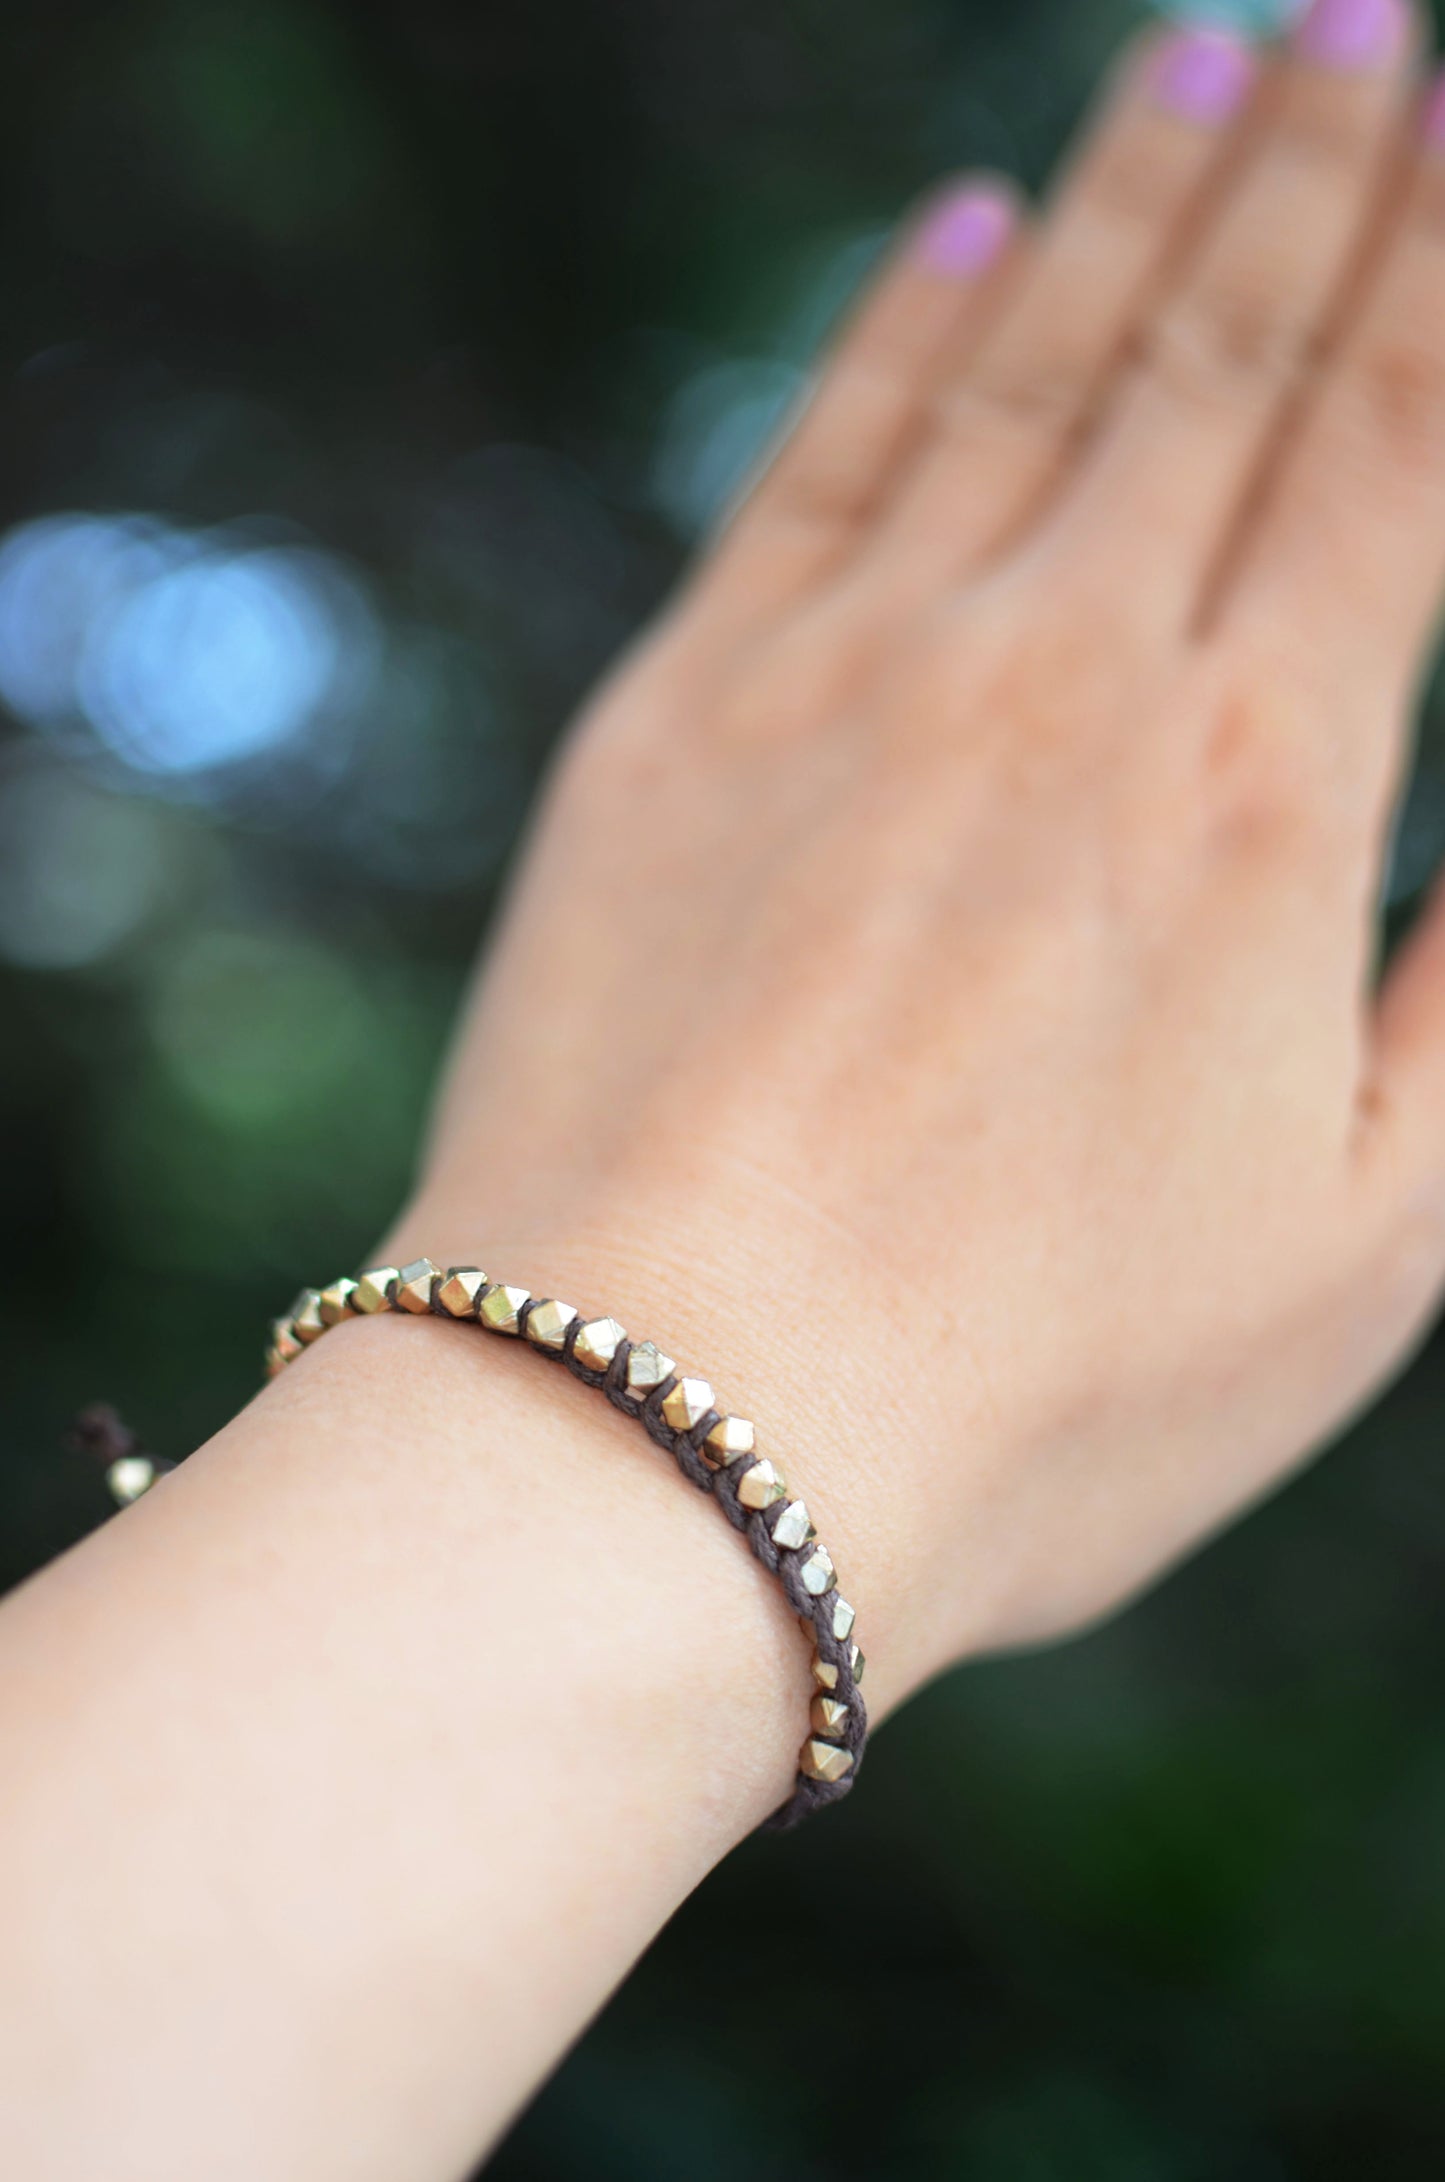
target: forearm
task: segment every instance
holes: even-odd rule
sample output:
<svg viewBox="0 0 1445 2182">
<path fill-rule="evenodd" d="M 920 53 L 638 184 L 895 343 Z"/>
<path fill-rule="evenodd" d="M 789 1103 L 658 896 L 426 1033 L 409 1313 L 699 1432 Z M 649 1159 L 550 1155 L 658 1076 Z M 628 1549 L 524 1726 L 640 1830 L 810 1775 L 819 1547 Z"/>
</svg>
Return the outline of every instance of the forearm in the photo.
<svg viewBox="0 0 1445 2182">
<path fill-rule="evenodd" d="M 0 1902 L 7 1957 L 0 2059 L 7 2136 L 25 2176 L 190 2177 L 447 2177 L 465 2170 L 705 1870 L 787 1794 L 807 1691 L 806 1649 L 780 1597 L 727 1529 L 622 1417 L 531 1355 L 436 1324 L 381 1322 L 340 1328 L 151 1497 L 28 1586 L 0 1612 L 0 1773 L 7 1783 Z"/>
</svg>

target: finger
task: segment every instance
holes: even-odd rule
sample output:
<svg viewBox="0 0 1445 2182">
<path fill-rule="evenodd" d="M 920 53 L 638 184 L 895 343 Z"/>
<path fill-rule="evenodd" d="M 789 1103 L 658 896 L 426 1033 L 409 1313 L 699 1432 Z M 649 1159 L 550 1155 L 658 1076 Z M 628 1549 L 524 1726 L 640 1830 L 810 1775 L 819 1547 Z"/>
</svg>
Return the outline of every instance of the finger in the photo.
<svg viewBox="0 0 1445 2182">
<path fill-rule="evenodd" d="M 1322 686 L 1347 693 L 1348 701 L 1330 708 L 1336 741 L 1324 754 L 1339 767 L 1345 792 L 1364 816 L 1377 817 L 1388 801 L 1401 755 L 1397 723 L 1409 716 L 1405 700 L 1427 663 L 1445 582 L 1445 91 L 1442 87 L 1426 107 L 1418 152 L 1381 254 L 1281 463 L 1220 607 L 1220 632 L 1307 652 Z"/>
<path fill-rule="evenodd" d="M 1113 538 L 1109 566 L 1128 569 L 1127 582 L 1115 586 L 1110 609 L 1157 633 L 1174 633 L 1193 620 L 1255 472 L 1319 341 L 1369 227 L 1406 95 L 1415 41 L 1405 0 L 1316 0 L 1274 78 L 1255 141 L 1198 249 L 1143 334 L 1139 359 L 1048 544 L 1062 564 L 1086 571 L 1099 564 L 1098 539 Z"/>
<path fill-rule="evenodd" d="M 788 605 L 851 544 L 873 515 L 931 413 L 937 379 L 946 359 L 969 346 L 1001 292 L 1009 263 L 1020 247 L 1021 209 L 1012 188 L 994 178 L 973 176 L 937 194 L 907 226 L 883 273 L 862 302 L 820 375 L 808 405 L 722 534 L 707 581 L 715 595 L 726 585 L 769 608 Z"/>
<path fill-rule="evenodd" d="M 914 571 L 920 584 L 948 583 L 975 567 L 1023 525 L 1055 482 L 1092 415 L 1138 315 L 1225 159 L 1256 72 L 1250 49 L 1223 32 L 1199 28 L 1152 39 L 1128 59 L 997 317 L 969 354 L 961 354 L 939 390 L 937 425 L 869 548 L 866 581 L 880 568 Z"/>
</svg>

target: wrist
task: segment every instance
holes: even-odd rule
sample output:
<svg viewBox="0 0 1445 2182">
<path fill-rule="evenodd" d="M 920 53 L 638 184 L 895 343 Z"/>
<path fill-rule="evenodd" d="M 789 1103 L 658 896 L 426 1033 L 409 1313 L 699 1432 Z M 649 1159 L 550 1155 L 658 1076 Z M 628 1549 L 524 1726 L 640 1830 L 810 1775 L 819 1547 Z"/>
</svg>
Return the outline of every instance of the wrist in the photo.
<svg viewBox="0 0 1445 2182">
<path fill-rule="evenodd" d="M 430 1197 L 411 1207 L 380 1248 L 388 1264 L 429 1254 L 438 1264 L 483 1264 L 488 1276 L 570 1304 L 586 1318 L 610 1313 L 635 1341 L 655 1341 L 684 1373 L 696 1373 L 717 1390 L 718 1406 L 755 1424 L 759 1451 L 785 1473 L 790 1493 L 804 1498 L 836 1561 L 840 1590 L 855 1607 L 868 1664 L 867 1706 L 875 1722 L 969 1644 L 972 1631 L 960 1632 L 950 1543 L 916 1488 L 898 1388 L 878 1383 L 881 1352 L 852 1354 L 829 1336 L 838 1319 L 789 1304 L 807 1286 L 766 1277 L 724 1236 L 707 1249 L 671 1247 L 656 1228 L 580 1222 L 559 1233 L 520 1220 L 480 1245 L 470 1223 Z M 534 1378 L 551 1380 L 538 1357 L 519 1358 Z M 847 1313 L 849 1330 L 862 1333 L 861 1318 Z"/>
<path fill-rule="evenodd" d="M 293 1414 L 270 1418 L 265 1437 L 289 1439 L 316 1417 L 324 1445 L 346 1431 L 364 1463 L 401 1471 L 413 1544 L 463 1592 L 492 1565 L 499 1542 L 510 1574 L 504 1597 L 477 1598 L 476 1636 L 502 1636 L 508 1685 L 563 1690 L 584 1801 L 585 1752 L 604 1713 L 612 1717 L 606 1740 L 626 1749 L 638 1792 L 664 1805 L 681 1792 L 712 1816 L 695 1844 L 709 1864 L 784 1800 L 798 1735 L 799 1691 L 807 1689 L 806 1650 L 792 1619 L 765 1579 L 634 1426 L 566 1375 L 547 1371 L 532 1349 L 430 1318 L 390 1312 L 338 1324 L 273 1385 L 253 1411 L 292 1398 Z M 393 1503 L 377 1519 L 387 1535 L 388 1582 L 407 1588 Z M 711 1633 L 726 1629 L 739 1658 L 725 1691 L 709 1660 Z M 479 1747 L 484 1747 L 494 1722 L 489 1702 L 475 1712 Z"/>
</svg>

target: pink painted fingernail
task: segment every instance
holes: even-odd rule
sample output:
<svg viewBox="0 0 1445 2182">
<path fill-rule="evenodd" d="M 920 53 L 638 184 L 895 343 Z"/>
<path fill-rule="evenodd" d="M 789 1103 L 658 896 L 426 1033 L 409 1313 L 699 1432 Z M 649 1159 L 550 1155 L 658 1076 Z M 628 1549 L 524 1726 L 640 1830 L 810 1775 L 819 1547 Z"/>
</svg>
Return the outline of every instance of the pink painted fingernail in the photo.
<svg viewBox="0 0 1445 2182">
<path fill-rule="evenodd" d="M 1328 68 L 1347 71 L 1364 70 L 1387 63 L 1400 55 L 1410 32 L 1410 15 L 1405 0 L 1314 0 L 1295 30 L 1295 47 L 1306 59 Z"/>
<path fill-rule="evenodd" d="M 932 272 L 963 279 L 977 277 L 996 260 L 1016 225 L 1016 206 L 1004 190 L 986 183 L 969 183 L 937 203 L 927 215 L 914 238 L 912 254 L 915 263 Z"/>
<path fill-rule="evenodd" d="M 1162 40 L 1149 57 L 1146 79 L 1153 96 L 1166 110 L 1192 122 L 1213 126 L 1226 122 L 1240 109 L 1255 75 L 1254 55 L 1243 41 L 1222 30 L 1197 26 L 1183 28 Z"/>
</svg>

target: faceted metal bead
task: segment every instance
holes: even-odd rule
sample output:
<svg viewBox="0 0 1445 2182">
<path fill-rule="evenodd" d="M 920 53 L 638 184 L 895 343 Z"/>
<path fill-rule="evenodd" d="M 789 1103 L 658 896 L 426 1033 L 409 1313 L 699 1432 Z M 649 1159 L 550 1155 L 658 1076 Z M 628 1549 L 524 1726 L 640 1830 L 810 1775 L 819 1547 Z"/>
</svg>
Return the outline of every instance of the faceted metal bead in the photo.
<svg viewBox="0 0 1445 2182">
<path fill-rule="evenodd" d="M 156 1477 L 155 1466 L 147 1456 L 133 1454 L 119 1457 L 108 1466 L 106 1473 L 107 1486 L 116 1502 L 122 1506 L 131 1504 L 149 1490 Z"/>
<path fill-rule="evenodd" d="M 831 1692 L 836 1690 L 839 1678 L 839 1669 L 819 1654 L 815 1654 L 812 1663 L 813 1679 L 820 1690 Z M 855 1684 L 861 1683 L 865 1666 L 864 1656 L 858 1646 L 853 1645 L 850 1654 L 850 1666 Z"/>
<path fill-rule="evenodd" d="M 331 1327 L 356 1314 L 352 1300 L 357 1284 L 353 1279 L 344 1278 L 333 1283 L 321 1292 L 319 1297 L 320 1315 L 325 1326 Z"/>
<path fill-rule="evenodd" d="M 308 1344 L 319 1338 L 327 1328 L 320 1312 L 320 1295 L 313 1289 L 305 1289 L 297 1296 L 288 1315 L 296 1336 L 301 1341 Z"/>
<path fill-rule="evenodd" d="M 760 1511 L 785 1498 L 787 1491 L 786 1483 L 772 1462 L 765 1460 L 750 1468 L 739 1482 L 737 1493 L 739 1504 L 751 1510 Z"/>
<path fill-rule="evenodd" d="M 528 1316 L 525 1327 L 526 1337 L 536 1345 L 551 1352 L 560 1352 L 564 1347 L 567 1333 L 578 1314 L 570 1305 L 553 1300 L 545 1300 L 536 1304 Z"/>
<path fill-rule="evenodd" d="M 676 1367 L 672 1359 L 666 1357 L 652 1342 L 641 1342 L 630 1350 L 627 1363 L 626 1382 L 628 1392 L 639 1398 L 644 1398 L 674 1373 Z"/>
<path fill-rule="evenodd" d="M 804 1744 L 799 1763 L 801 1772 L 807 1777 L 825 1783 L 832 1783 L 844 1778 L 853 1767 L 854 1759 L 852 1753 L 832 1743 L 814 1739 Z"/>
<path fill-rule="evenodd" d="M 471 1319 L 476 1316 L 478 1296 L 486 1283 L 486 1275 L 480 1269 L 472 1267 L 450 1268 L 436 1292 L 436 1300 L 451 1317 L 461 1319 Z"/>
<path fill-rule="evenodd" d="M 515 1336 L 519 1331 L 518 1312 L 530 1299 L 530 1292 L 522 1287 L 495 1284 L 487 1288 L 480 1301 L 478 1315 L 481 1323 L 494 1332 Z"/>
<path fill-rule="evenodd" d="M 698 1378 L 683 1377 L 663 1400 L 661 1406 L 663 1418 L 677 1432 L 691 1432 L 716 1405 L 714 1391 L 708 1383 Z"/>
<path fill-rule="evenodd" d="M 435 1283 L 440 1277 L 440 1269 L 426 1257 L 404 1266 L 399 1273 L 395 1301 L 398 1309 L 417 1315 L 429 1313 Z"/>
<path fill-rule="evenodd" d="M 847 1641 L 851 1633 L 856 1618 L 854 1608 L 840 1595 L 832 1602 L 832 1633 L 839 1642 Z"/>
<path fill-rule="evenodd" d="M 771 1535 L 774 1544 L 783 1549 L 796 1549 L 811 1541 L 817 1535 L 804 1502 L 798 1499 L 788 1505 L 774 1524 Z"/>
<path fill-rule="evenodd" d="M 272 1350 L 285 1363 L 292 1361 L 302 1353 L 303 1344 L 294 1333 L 289 1319 L 283 1318 L 273 1322 L 271 1328 Z"/>
<path fill-rule="evenodd" d="M 811 1701 L 810 1721 L 818 1735 L 830 1740 L 841 1740 L 846 1732 L 849 1719 L 849 1705 L 825 1694 L 820 1694 Z"/>
<path fill-rule="evenodd" d="M 392 1265 L 365 1270 L 358 1280 L 352 1296 L 353 1307 L 359 1313 L 370 1315 L 391 1309 L 388 1291 L 392 1283 L 399 1278 L 399 1269 Z"/>
<path fill-rule="evenodd" d="M 613 1362 L 619 1345 L 626 1337 L 624 1328 L 612 1317 L 604 1317 L 586 1323 L 580 1328 L 573 1346 L 573 1356 L 585 1369 L 599 1373 L 607 1372 Z"/>
<path fill-rule="evenodd" d="M 756 1452 L 756 1428 L 748 1420 L 738 1417 L 723 1417 L 707 1434 L 702 1447 L 703 1457 L 714 1467 L 724 1467 Z"/>
<path fill-rule="evenodd" d="M 812 1596 L 821 1597 L 831 1590 L 837 1583 L 836 1571 L 826 1547 L 820 1544 L 802 1564 L 799 1572 L 805 1590 Z"/>
<path fill-rule="evenodd" d="M 273 1345 L 266 1349 L 264 1360 L 264 1376 L 269 1381 L 274 1380 L 284 1370 L 286 1361 Z"/>
</svg>

